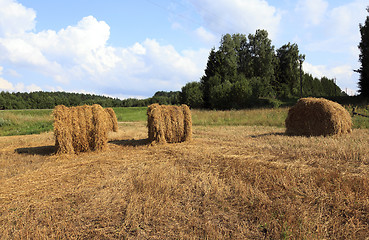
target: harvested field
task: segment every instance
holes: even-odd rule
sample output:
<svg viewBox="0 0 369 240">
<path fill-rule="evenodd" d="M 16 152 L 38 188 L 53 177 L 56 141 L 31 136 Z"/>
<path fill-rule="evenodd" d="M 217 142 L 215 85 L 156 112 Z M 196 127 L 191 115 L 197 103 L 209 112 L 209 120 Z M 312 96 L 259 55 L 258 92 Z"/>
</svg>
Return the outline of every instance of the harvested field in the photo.
<svg viewBox="0 0 369 240">
<path fill-rule="evenodd" d="M 369 130 L 353 130 L 352 134 L 330 137 L 309 137 L 285 136 L 285 128 L 236 126 L 217 126 L 211 127 L 193 126 L 193 141 L 162 145 L 148 145 L 146 123 L 126 123 L 119 125 L 118 132 L 109 134 L 108 150 L 101 152 L 82 153 L 78 155 L 55 155 L 53 133 L 28 136 L 0 137 L 0 236 L 6 239 L 207 239 L 365 239 L 369 234 Z"/>
</svg>

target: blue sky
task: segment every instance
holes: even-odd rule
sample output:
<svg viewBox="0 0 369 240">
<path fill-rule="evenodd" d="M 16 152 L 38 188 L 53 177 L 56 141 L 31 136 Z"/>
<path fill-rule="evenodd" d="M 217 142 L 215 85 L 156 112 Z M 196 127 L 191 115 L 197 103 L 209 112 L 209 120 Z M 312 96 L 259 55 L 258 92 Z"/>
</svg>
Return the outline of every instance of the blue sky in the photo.
<svg viewBox="0 0 369 240">
<path fill-rule="evenodd" d="M 348 89 L 351 94 L 357 90 L 358 75 L 352 71 L 359 68 L 357 45 L 360 41 L 359 24 L 364 22 L 367 15 L 366 8 L 369 4 L 366 0 L 268 0 L 138 0 L 134 1 L 98 0 L 69 0 L 57 1 L 35 0 L 0 0 L 0 91 L 21 92 L 40 91 L 61 91 L 91 93 L 111 96 L 121 98 L 136 97 L 140 98 L 149 97 L 159 90 L 171 91 L 180 90 L 187 82 L 198 81 L 203 74 L 209 52 L 212 47 L 218 47 L 222 35 L 228 33 L 255 33 L 256 29 L 266 29 L 276 49 L 289 42 L 298 44 L 300 51 L 307 56 L 303 66 L 306 72 L 318 77 L 326 76 L 337 79 L 337 83 L 343 90 Z"/>
</svg>

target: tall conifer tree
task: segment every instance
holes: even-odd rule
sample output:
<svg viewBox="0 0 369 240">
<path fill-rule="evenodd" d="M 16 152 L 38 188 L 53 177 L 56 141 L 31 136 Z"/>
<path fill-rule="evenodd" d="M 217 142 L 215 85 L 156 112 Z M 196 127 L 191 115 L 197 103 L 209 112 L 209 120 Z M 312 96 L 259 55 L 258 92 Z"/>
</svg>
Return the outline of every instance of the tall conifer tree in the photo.
<svg viewBox="0 0 369 240">
<path fill-rule="evenodd" d="M 359 60 L 361 64 L 361 68 L 356 71 L 360 73 L 360 77 L 358 85 L 359 87 L 359 91 L 362 96 L 369 97 L 369 16 L 367 16 L 364 25 L 360 24 L 361 41 L 359 45 L 360 54 L 359 56 Z M 369 14 L 369 7 L 367 7 L 367 10 Z"/>
</svg>

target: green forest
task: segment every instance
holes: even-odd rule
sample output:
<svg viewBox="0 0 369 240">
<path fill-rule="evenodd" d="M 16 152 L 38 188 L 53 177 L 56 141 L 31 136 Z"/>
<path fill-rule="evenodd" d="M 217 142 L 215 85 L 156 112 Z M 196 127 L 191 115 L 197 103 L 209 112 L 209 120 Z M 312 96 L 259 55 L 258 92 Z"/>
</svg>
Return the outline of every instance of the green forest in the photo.
<svg viewBox="0 0 369 240">
<path fill-rule="evenodd" d="M 324 97 L 343 96 L 347 95 L 335 84 L 334 79 L 329 79 L 325 77 L 319 79 L 312 76 L 311 74 L 303 72 L 301 65 L 305 58 L 299 51 L 297 44 L 288 43 L 276 50 L 268 36 L 268 32 L 264 30 L 257 30 L 255 34 L 250 34 L 247 36 L 243 34 L 227 34 L 222 37 L 218 50 L 212 49 L 209 55 L 207 64 L 204 75 L 199 82 L 192 82 L 185 85 L 182 89 L 181 95 L 182 102 L 195 108 L 226 109 L 237 109 L 248 108 L 261 105 L 277 105 L 281 102 L 291 99 L 298 98 L 303 96 Z"/>
<path fill-rule="evenodd" d="M 153 97 L 145 99 L 128 99 L 122 100 L 115 98 L 90 94 L 73 93 L 63 92 L 42 92 L 42 91 L 27 93 L 28 92 L 22 93 L 19 92 L 15 93 L 11 93 L 2 91 L 0 94 L 0 110 L 11 109 L 51 109 L 58 105 L 73 106 L 99 104 L 104 107 L 138 107 L 147 106 L 153 103 L 157 103 L 171 105 L 175 105 L 180 104 L 180 91 L 172 92 L 168 92 L 160 91 L 155 93 Z"/>
</svg>

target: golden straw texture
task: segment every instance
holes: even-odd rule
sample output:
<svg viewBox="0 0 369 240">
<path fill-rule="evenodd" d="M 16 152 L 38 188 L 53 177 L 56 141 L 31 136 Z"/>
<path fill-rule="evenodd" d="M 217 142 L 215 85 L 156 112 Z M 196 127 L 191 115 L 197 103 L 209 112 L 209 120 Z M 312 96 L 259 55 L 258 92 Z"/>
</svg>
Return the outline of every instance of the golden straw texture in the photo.
<svg viewBox="0 0 369 240">
<path fill-rule="evenodd" d="M 290 108 L 288 115 L 285 121 L 286 127 L 286 134 L 293 135 L 316 136 L 323 135 L 323 136 L 339 134 L 351 133 L 352 129 L 352 122 L 351 117 L 347 110 L 339 104 L 322 98 L 301 98 L 294 106 Z"/>
<path fill-rule="evenodd" d="M 191 111 L 187 105 L 175 106 L 170 106 L 155 104 L 153 104 L 148 107 L 147 113 L 148 117 L 148 136 L 150 142 L 165 143 L 176 143 L 186 141 L 190 141 L 192 138 L 192 122 Z"/>
<path fill-rule="evenodd" d="M 75 153 L 91 151 L 100 151 L 106 149 L 107 145 L 107 135 L 108 131 L 117 131 L 117 121 L 113 109 L 105 110 L 99 105 L 95 104 L 91 106 L 66 107 L 62 105 L 56 106 L 53 112 L 54 118 L 54 129 L 55 143 L 58 153 Z"/>
</svg>

